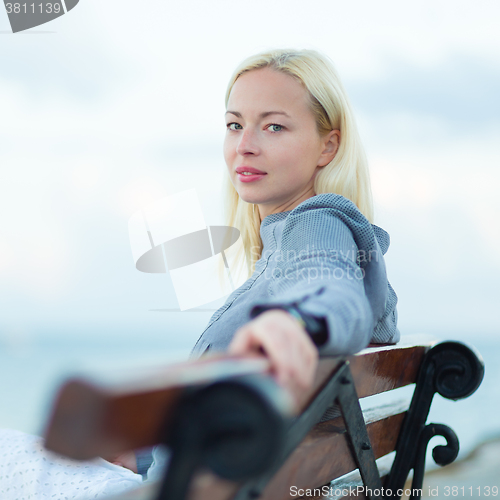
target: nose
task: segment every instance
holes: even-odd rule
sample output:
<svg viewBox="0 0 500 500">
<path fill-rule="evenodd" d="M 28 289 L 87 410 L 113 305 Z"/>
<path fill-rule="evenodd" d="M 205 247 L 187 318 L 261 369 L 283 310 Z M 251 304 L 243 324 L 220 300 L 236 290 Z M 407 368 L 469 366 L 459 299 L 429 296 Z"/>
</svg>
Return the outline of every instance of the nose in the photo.
<svg viewBox="0 0 500 500">
<path fill-rule="evenodd" d="M 258 138 L 254 132 L 246 127 L 240 135 L 236 150 L 237 154 L 241 155 L 258 154 L 259 152 Z"/>
</svg>

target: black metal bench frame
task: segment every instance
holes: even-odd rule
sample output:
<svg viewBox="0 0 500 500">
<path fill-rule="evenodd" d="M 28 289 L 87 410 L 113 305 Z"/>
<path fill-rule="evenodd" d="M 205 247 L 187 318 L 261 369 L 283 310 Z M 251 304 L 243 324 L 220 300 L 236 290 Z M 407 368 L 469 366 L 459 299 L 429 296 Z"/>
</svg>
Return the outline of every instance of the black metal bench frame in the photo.
<svg viewBox="0 0 500 500">
<path fill-rule="evenodd" d="M 433 448 L 433 458 L 440 466 L 454 462 L 459 450 L 458 438 L 452 429 L 445 425 L 426 422 L 434 394 L 438 393 L 445 398 L 455 400 L 468 397 L 480 386 L 484 375 L 484 364 L 479 354 L 472 348 L 460 342 L 447 341 L 436 344 L 427 351 L 422 362 L 410 407 L 406 415 L 397 441 L 395 458 L 389 475 L 383 480 L 379 474 L 348 361 L 344 359 L 334 375 L 302 414 L 295 419 L 283 419 L 275 390 L 266 376 L 247 376 L 198 387 L 185 392 L 174 425 L 170 425 L 162 441 L 172 449 L 172 459 L 156 500 L 185 500 L 192 474 L 200 467 L 207 467 L 222 478 L 242 483 L 233 500 L 250 500 L 258 498 L 272 477 L 320 418 L 334 400 L 338 403 L 346 426 L 351 452 L 359 469 L 368 498 L 400 498 L 409 473 L 413 469 L 412 499 L 420 498 L 418 492 L 422 487 L 427 446 L 431 438 L 438 435 L 446 438 L 446 444 Z"/>
</svg>

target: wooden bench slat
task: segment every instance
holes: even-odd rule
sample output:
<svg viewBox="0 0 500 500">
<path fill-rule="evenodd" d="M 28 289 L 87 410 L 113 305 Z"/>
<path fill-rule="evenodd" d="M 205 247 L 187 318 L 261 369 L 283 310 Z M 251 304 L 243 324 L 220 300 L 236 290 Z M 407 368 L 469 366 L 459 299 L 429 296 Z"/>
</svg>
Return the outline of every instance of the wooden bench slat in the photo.
<svg viewBox="0 0 500 500">
<path fill-rule="evenodd" d="M 395 347 L 391 349 L 377 350 L 370 351 L 366 350 L 359 354 L 348 358 L 351 366 L 351 372 L 354 379 L 358 397 L 361 398 L 402 387 L 416 382 L 418 371 L 424 355 L 430 347 L 431 343 L 427 345 L 421 345 L 405 347 Z"/>
<path fill-rule="evenodd" d="M 333 478 L 343 475 L 357 468 L 349 449 L 349 445 L 342 418 L 318 424 L 288 459 L 266 488 L 261 498 L 263 500 L 274 500 L 291 498 L 289 489 L 292 485 L 301 488 L 312 488 L 319 487 L 327 483 Z M 367 425 L 368 435 L 373 446 L 375 458 L 379 458 L 394 450 L 405 413 L 401 413 Z"/>
<path fill-rule="evenodd" d="M 152 374 L 142 383 L 138 383 L 131 389 L 129 384 L 99 385 L 77 380 L 67 383 L 60 391 L 45 433 L 47 448 L 75 459 L 89 459 L 153 445 L 157 443 L 166 426 L 181 393 L 180 382 L 187 379 L 168 375 L 168 370 L 163 370 L 156 376 Z M 359 355 L 348 357 L 359 398 L 364 397 L 406 385 L 415 382 L 422 357 L 431 344 L 416 345 L 410 344 L 363 350 Z M 305 394 L 298 406 L 303 409 L 310 403 L 337 369 L 339 358 L 321 358 L 313 389 Z M 184 374 L 189 368 L 221 361 L 206 359 L 179 365 Z M 402 363 L 409 356 L 412 361 Z"/>
<path fill-rule="evenodd" d="M 259 498 L 259 500 L 284 500 L 293 498 L 290 494 L 290 486 L 307 489 L 318 488 L 327 483 L 333 478 L 341 476 L 356 469 L 356 465 L 350 451 L 343 419 L 339 418 L 316 425 L 278 471 Z M 383 457 L 394 450 L 402 423 L 406 413 L 402 411 L 372 422 L 367 425 L 368 434 L 376 459 Z M 211 499 L 228 500 L 234 495 L 238 487 L 227 482 L 219 485 L 219 480 L 216 476 L 206 473 L 202 475 L 204 479 L 204 488 L 199 485 L 193 486 L 189 500 L 207 500 Z M 398 404 L 391 408 L 400 408 L 402 404 Z M 408 406 L 406 401 L 403 406 Z M 394 413 L 389 409 L 389 413 Z"/>
<path fill-rule="evenodd" d="M 225 362 L 234 363 L 234 359 L 206 357 L 194 362 L 183 363 L 174 367 L 150 372 L 149 376 L 134 382 L 92 383 L 82 380 L 72 380 L 61 389 L 45 434 L 47 448 L 77 459 L 87 459 L 156 444 L 174 414 L 181 395 L 186 386 L 214 379 L 209 375 Z M 264 490 L 260 500 L 290 499 L 290 486 L 313 489 L 328 483 L 332 479 L 354 470 L 356 466 L 349 450 L 349 444 L 342 417 L 316 425 L 288 458 Z M 399 345 L 370 347 L 347 358 L 359 398 L 363 398 L 415 383 L 424 354 L 436 342 L 431 339 L 407 338 Z M 376 459 L 394 450 L 406 407 L 375 414 L 369 410 L 364 412 L 368 433 Z M 208 471 L 198 471 L 191 484 L 188 500 L 231 500 L 239 489 L 238 484 L 220 479 Z M 302 413 L 316 397 L 340 366 L 341 358 L 321 358 L 312 390 L 304 394 L 297 407 Z M 138 489 L 116 498 L 122 500 L 154 500 L 159 484 L 147 484 Z M 263 363 L 259 366 L 250 364 L 249 373 L 263 373 L 267 364 Z"/>
<path fill-rule="evenodd" d="M 357 469 L 350 453 L 343 421 L 340 417 L 316 425 L 285 463 L 259 498 L 261 500 L 283 500 L 292 498 L 289 489 L 291 485 L 306 489 L 314 489 L 328 483 L 331 478 L 340 476 Z M 374 445 L 374 453 L 376 458 L 382 457 L 393 451 L 406 410 L 409 404 L 409 400 L 400 400 L 385 406 L 385 412 L 380 408 L 363 411 L 370 440 Z M 222 480 L 210 473 L 205 472 L 197 475 L 191 488 L 190 500 L 229 500 L 236 492 L 238 488 L 237 484 Z M 122 500 L 153 500 L 158 485 L 148 485 L 135 491 L 119 497 Z"/>
</svg>

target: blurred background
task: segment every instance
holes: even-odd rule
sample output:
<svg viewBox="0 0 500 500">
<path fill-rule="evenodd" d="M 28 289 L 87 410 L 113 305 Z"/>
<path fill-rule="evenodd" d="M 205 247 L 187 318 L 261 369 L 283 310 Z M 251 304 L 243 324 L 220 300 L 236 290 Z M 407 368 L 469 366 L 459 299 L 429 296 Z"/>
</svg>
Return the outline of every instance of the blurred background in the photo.
<svg viewBox="0 0 500 500">
<path fill-rule="evenodd" d="M 500 89 L 500 4 L 495 1 L 464 2 L 423 0 L 415 4 L 393 0 L 341 2 L 337 0 L 217 2 L 183 1 L 82 0 L 69 14 L 29 31 L 12 34 L 5 9 L 0 11 L 0 425 L 33 433 L 42 432 L 48 406 L 59 383 L 69 374 L 183 360 L 222 300 L 195 311 L 167 312 L 178 305 L 168 275 L 141 273 L 135 269 L 128 234 L 128 220 L 133 213 L 155 199 L 196 187 L 209 225 L 223 223 L 219 191 L 223 172 L 224 94 L 232 70 L 246 56 L 271 47 L 314 48 L 333 58 L 351 99 L 370 162 L 377 223 L 389 232 L 392 240 L 387 259 L 389 279 L 399 297 L 399 326 L 403 335 L 426 333 L 438 338 L 472 342 L 486 360 L 486 379 L 476 394 L 465 402 L 436 401 L 430 418 L 453 426 L 462 441 L 464 454 L 481 441 L 500 434 L 497 358 L 500 354 L 499 334 L 500 226 L 499 168 Z"/>
</svg>

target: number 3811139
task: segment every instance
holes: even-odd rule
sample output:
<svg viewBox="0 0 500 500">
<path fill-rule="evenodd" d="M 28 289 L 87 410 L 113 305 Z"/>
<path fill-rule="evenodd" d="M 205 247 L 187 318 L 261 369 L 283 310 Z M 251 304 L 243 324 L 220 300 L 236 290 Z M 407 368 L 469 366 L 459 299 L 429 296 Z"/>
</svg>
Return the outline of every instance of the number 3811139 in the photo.
<svg viewBox="0 0 500 500">
<path fill-rule="evenodd" d="M 59 14 L 62 8 L 61 4 L 56 2 L 52 3 L 30 3 L 7 3 L 5 4 L 8 14 L 16 14 L 45 13 L 49 14 L 54 13 Z"/>
<path fill-rule="evenodd" d="M 452 497 L 461 496 L 469 496 L 473 497 L 478 496 L 486 496 L 484 497 L 494 496 L 492 497 L 498 496 L 499 492 L 498 486 L 492 486 L 494 487 L 487 486 L 469 487 L 461 486 L 463 487 L 453 486 L 444 486 L 444 497 L 454 496 Z"/>
</svg>

